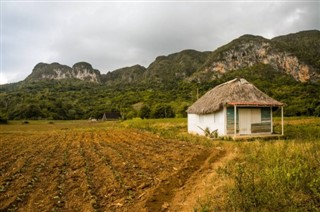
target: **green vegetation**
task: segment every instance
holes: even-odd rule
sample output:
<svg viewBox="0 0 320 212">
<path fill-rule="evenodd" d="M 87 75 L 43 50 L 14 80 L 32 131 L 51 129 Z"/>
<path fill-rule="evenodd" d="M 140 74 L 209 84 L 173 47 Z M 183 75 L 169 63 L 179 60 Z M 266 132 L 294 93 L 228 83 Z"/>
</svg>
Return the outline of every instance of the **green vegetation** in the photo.
<svg viewBox="0 0 320 212">
<path fill-rule="evenodd" d="M 8 124 L 8 123 L 7 119 L 5 119 L 0 116 L 0 124 Z"/>
<path fill-rule="evenodd" d="M 285 111 L 285 116 L 320 116 L 320 99 L 315 97 L 320 96 L 319 84 L 305 83 L 300 83 L 294 80 L 291 76 L 278 72 L 268 65 L 259 64 L 250 68 L 228 72 L 220 78 L 209 82 L 200 83 L 183 81 L 153 82 L 138 83 L 119 85 L 108 85 L 85 82 L 78 80 L 52 80 L 33 82 L 22 82 L 11 85 L 5 85 L 0 87 L 0 116 L 9 120 L 20 119 L 38 119 L 57 120 L 88 119 L 89 117 L 101 119 L 105 112 L 120 112 L 122 119 L 129 119 L 134 117 L 151 118 L 186 117 L 186 109 L 197 99 L 197 89 L 200 96 L 217 85 L 237 77 L 245 78 L 261 90 L 270 96 L 286 104 Z M 133 107 L 138 104 L 143 106 L 139 108 Z"/>
<path fill-rule="evenodd" d="M 225 165 L 218 169 L 218 178 L 224 182 L 224 186 L 218 193 L 213 196 L 208 196 L 199 203 L 195 210 L 198 211 L 317 211 L 320 206 L 320 170 L 319 166 L 320 148 L 320 122 L 319 118 L 290 118 L 286 120 L 286 140 L 261 141 L 249 142 L 240 142 L 231 146 L 238 154 Z M 219 199 L 219 195 L 225 197 Z"/>
<path fill-rule="evenodd" d="M 227 188 L 228 197 L 223 207 L 227 210 L 234 210 L 249 211 L 256 210 L 279 211 L 306 210 L 313 211 L 320 206 L 319 198 L 320 198 L 320 180 L 319 160 L 318 162 L 320 148 L 319 143 L 314 142 L 310 143 L 271 143 L 266 144 L 262 142 L 254 145 L 240 145 L 240 150 L 243 156 L 233 161 L 226 167 L 221 169 L 221 177 L 226 177 L 231 179 L 234 184 Z"/>
<path fill-rule="evenodd" d="M 46 81 L 32 82 L 27 83 L 23 82 L 14 85 L 2 86 L 0 89 L 0 115 L 11 120 L 16 119 L 59 119 L 63 120 L 68 119 L 76 119 L 101 118 L 105 112 L 120 112 L 123 119 L 138 117 L 140 111 L 132 107 L 138 103 L 150 107 L 150 117 L 155 117 L 159 118 L 163 117 L 186 116 L 185 111 L 186 105 L 195 100 L 189 93 L 191 88 L 186 87 L 188 84 L 181 83 L 166 85 L 153 85 L 152 83 L 139 85 L 111 86 L 85 82 L 77 80 L 61 80 L 59 81 L 50 80 Z"/>
<path fill-rule="evenodd" d="M 320 150 L 320 119 L 308 117 L 290 117 L 285 119 L 285 131 L 286 135 L 284 140 L 271 140 L 265 141 L 257 140 L 249 142 L 232 142 L 212 140 L 202 137 L 186 134 L 186 130 L 187 124 L 185 119 L 142 120 L 140 119 L 129 120 L 122 123 L 123 127 L 136 128 L 152 132 L 164 138 L 184 140 L 188 142 L 192 142 L 201 143 L 209 147 L 217 146 L 230 150 L 235 156 L 226 164 L 224 164 L 217 169 L 218 175 L 212 181 L 213 187 L 218 182 L 222 182 L 220 189 L 216 191 L 214 195 L 208 194 L 198 201 L 198 205 L 194 209 L 194 211 L 317 211 L 320 206 L 320 170 L 319 166 Z M 280 120 L 276 119 L 276 126 Z"/>
<path fill-rule="evenodd" d="M 190 76 L 201 68 L 201 66 L 205 63 L 209 56 L 211 52 L 200 52 L 193 50 L 185 50 L 178 53 L 171 54 L 167 56 L 161 56 L 157 57 L 153 64 L 152 62 L 145 73 L 146 81 L 151 79 L 157 82 L 161 82 L 165 83 L 169 82 L 173 82 L 177 80 L 181 80 L 186 78 Z"/>
<path fill-rule="evenodd" d="M 185 119 L 180 119 L 146 120 L 136 119 L 123 122 L 122 125 L 126 127 L 150 131 L 164 138 L 184 140 L 188 142 L 192 142 L 201 143 L 209 147 L 218 147 L 227 149 L 235 155 L 231 160 L 217 169 L 217 174 L 216 178 L 212 179 L 212 186 L 216 186 L 217 182 L 221 182 L 219 189 L 215 191 L 214 195 L 209 194 L 198 200 L 198 204 L 193 211 L 317 211 L 320 206 L 320 170 L 319 166 L 320 150 L 320 119 L 308 117 L 290 117 L 285 119 L 285 129 L 286 135 L 284 140 L 270 140 L 266 141 L 258 140 L 252 141 L 232 142 L 212 140 L 204 137 L 195 136 L 186 134 L 186 130 L 187 124 Z M 276 119 L 276 126 L 280 120 Z"/>
</svg>

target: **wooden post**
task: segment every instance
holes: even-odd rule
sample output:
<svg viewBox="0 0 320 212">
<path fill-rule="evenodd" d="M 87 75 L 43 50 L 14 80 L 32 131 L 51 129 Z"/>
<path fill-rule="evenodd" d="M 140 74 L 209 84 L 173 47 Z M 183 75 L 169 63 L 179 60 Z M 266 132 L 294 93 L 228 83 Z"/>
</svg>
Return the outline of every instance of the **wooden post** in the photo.
<svg viewBox="0 0 320 212">
<path fill-rule="evenodd" d="M 225 124 L 224 128 L 225 132 L 224 133 L 226 136 L 228 134 L 227 127 L 228 123 L 226 122 L 228 122 L 227 117 L 227 106 L 225 106 L 223 107 L 224 115 L 224 124 L 225 122 L 224 126 Z"/>
<path fill-rule="evenodd" d="M 237 127 L 236 123 L 237 119 L 236 120 L 237 115 L 236 117 L 237 113 L 236 109 L 237 109 L 236 105 L 234 105 L 234 139 L 236 136 L 236 125 Z"/>
<path fill-rule="evenodd" d="M 271 134 L 273 134 L 273 118 L 272 109 L 272 105 L 270 108 L 271 124 Z"/>
<path fill-rule="evenodd" d="M 281 121 L 282 129 L 282 133 L 280 134 L 284 135 L 284 124 L 283 111 L 283 105 L 281 108 Z"/>
<path fill-rule="evenodd" d="M 197 101 L 199 98 L 199 88 L 197 86 L 197 95 L 196 93 L 197 97 Z"/>
</svg>

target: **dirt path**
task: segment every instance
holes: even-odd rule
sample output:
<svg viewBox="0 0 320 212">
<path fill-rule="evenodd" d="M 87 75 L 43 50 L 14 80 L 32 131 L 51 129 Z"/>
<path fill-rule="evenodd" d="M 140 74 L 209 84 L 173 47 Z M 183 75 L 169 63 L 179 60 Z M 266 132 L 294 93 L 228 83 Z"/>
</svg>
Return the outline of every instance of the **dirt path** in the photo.
<svg viewBox="0 0 320 212">
<path fill-rule="evenodd" d="M 211 181 L 217 176 L 216 170 L 221 166 L 231 160 L 235 155 L 233 151 L 219 147 L 216 147 L 209 151 L 205 151 L 201 154 L 194 157 L 183 167 L 167 179 L 162 181 L 159 186 L 146 196 L 144 211 L 194 211 L 194 208 L 198 200 L 209 194 L 213 194 L 222 184 L 218 179 L 215 183 Z"/>
<path fill-rule="evenodd" d="M 214 151 L 208 158 L 200 169 L 192 175 L 185 185 L 181 189 L 175 193 L 175 195 L 170 204 L 168 211 L 193 211 L 199 200 L 203 200 L 207 196 L 214 197 L 218 189 L 223 186 L 225 182 L 218 178 L 217 169 L 225 164 L 234 158 L 236 154 L 233 150 L 220 148 L 219 147 L 215 149 L 219 152 Z"/>
</svg>

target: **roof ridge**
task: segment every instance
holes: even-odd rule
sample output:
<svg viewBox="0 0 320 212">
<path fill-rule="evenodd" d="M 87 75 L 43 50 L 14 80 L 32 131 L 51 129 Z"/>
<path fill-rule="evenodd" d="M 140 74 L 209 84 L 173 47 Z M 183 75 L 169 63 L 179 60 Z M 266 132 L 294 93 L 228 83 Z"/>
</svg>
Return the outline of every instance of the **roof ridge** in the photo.
<svg viewBox="0 0 320 212">
<path fill-rule="evenodd" d="M 238 80 L 239 80 L 239 78 L 235 78 L 233 79 L 228 81 L 216 86 L 215 88 L 217 88 L 223 86 L 227 84 L 229 84 Z"/>
</svg>

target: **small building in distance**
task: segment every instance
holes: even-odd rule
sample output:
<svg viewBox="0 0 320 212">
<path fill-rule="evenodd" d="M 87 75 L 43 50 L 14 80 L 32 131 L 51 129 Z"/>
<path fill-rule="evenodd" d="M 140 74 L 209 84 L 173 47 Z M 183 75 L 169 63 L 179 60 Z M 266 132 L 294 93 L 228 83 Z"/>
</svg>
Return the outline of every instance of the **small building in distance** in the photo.
<svg viewBox="0 0 320 212">
<path fill-rule="evenodd" d="M 105 112 L 103 115 L 103 116 L 101 120 L 103 121 L 112 120 L 116 120 L 121 119 L 121 115 L 120 112 L 110 111 L 112 112 Z"/>
<path fill-rule="evenodd" d="M 218 136 L 230 136 L 235 138 L 241 136 L 254 136 L 269 135 L 273 134 L 273 124 L 272 109 L 281 107 L 282 136 L 283 134 L 283 108 L 284 104 L 270 97 L 261 91 L 252 84 L 242 78 L 237 78 L 219 85 L 206 93 L 187 109 L 188 117 L 188 132 L 194 134 L 205 135 L 205 131 L 217 131 Z"/>
</svg>

